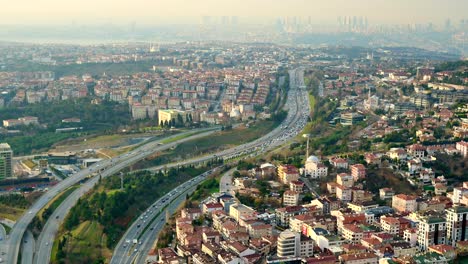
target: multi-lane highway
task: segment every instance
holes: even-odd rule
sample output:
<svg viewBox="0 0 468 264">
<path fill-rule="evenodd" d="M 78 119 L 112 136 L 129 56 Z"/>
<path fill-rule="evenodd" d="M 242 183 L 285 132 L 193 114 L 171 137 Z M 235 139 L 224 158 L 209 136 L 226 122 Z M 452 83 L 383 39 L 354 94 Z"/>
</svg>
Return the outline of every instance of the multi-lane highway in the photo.
<svg viewBox="0 0 468 264">
<path fill-rule="evenodd" d="M 35 215 L 55 197 L 69 187 L 78 183 L 94 173 L 100 173 L 102 177 L 110 175 L 156 152 L 171 148 L 183 142 L 197 138 L 207 136 L 220 129 L 218 128 L 210 128 L 208 129 L 202 129 L 198 130 L 199 134 L 191 135 L 195 131 L 189 131 L 182 134 L 189 135 L 185 138 L 169 143 L 161 145 L 163 140 L 154 141 L 146 144 L 126 154 L 121 155 L 112 159 L 102 161 L 72 175 L 56 185 L 38 199 L 20 219 L 16 222 L 11 231 L 8 239 L 0 242 L 4 249 L 6 246 L 6 255 L 3 256 L 7 263 L 16 263 L 18 256 L 22 239 L 25 231 Z M 81 187 L 86 188 L 91 184 L 95 184 L 98 179 L 97 175 L 89 180 L 86 184 Z M 44 244 L 54 242 L 53 241 L 37 241 L 39 245 L 44 242 Z M 181 134 L 178 134 L 167 138 L 180 137 Z M 84 190 L 79 188 L 74 193 Z M 73 204 L 69 203 L 70 209 Z M 53 237 L 50 235 L 44 237 Z M 49 262 L 40 262 L 44 264 Z"/>
<path fill-rule="evenodd" d="M 112 159 L 103 161 L 75 174 L 56 185 L 39 199 L 29 210 L 26 214 L 21 217 L 12 229 L 10 237 L 7 241 L 8 251 L 6 258 L 9 263 L 16 263 L 22 237 L 27 227 L 39 210 L 45 206 L 51 199 L 69 187 L 81 181 L 91 174 L 98 171 L 102 177 L 110 176 L 153 153 L 173 147 L 183 142 L 206 136 L 212 133 L 217 129 L 207 131 L 163 145 L 158 141 L 148 143 L 131 152 Z M 174 164 L 164 165 L 159 168 L 204 162 L 215 157 L 222 157 L 226 159 L 248 154 L 257 155 L 270 149 L 277 147 L 298 134 L 304 128 L 309 112 L 308 96 L 303 86 L 303 69 L 290 70 L 290 89 L 285 107 L 288 111 L 288 115 L 281 125 L 266 135 L 252 142 L 207 156 L 195 158 Z M 35 263 L 49 263 L 51 248 L 60 223 L 64 217 L 79 198 L 96 184 L 98 177 L 93 177 L 81 186 L 66 199 L 52 215 L 45 225 L 37 243 L 36 252 L 34 259 Z M 188 184 L 193 188 L 197 183 L 193 182 Z M 145 243 L 142 248 L 150 248 Z"/>
<path fill-rule="evenodd" d="M 164 201 L 171 204 L 167 209 L 172 214 L 176 209 L 185 199 L 185 194 L 190 192 L 204 179 L 199 177 L 194 181 L 187 182 L 172 191 L 167 195 L 157 201 L 142 214 L 139 218 L 127 231 L 119 242 L 115 249 L 110 264 L 139 263 L 143 262 L 151 248 L 155 239 L 163 227 L 165 214 L 158 213 L 157 209 L 165 206 Z M 254 141 L 235 148 L 216 153 L 216 156 L 225 158 L 248 153 L 253 153 L 258 154 L 274 148 L 297 135 L 304 127 L 310 112 L 307 92 L 304 85 L 303 78 L 303 69 L 299 69 L 290 71 L 290 89 L 285 106 L 288 110 L 288 115 L 286 119 L 280 126 L 261 138 Z M 185 164 L 202 161 L 204 159 L 213 158 L 212 154 L 206 157 L 198 158 L 185 161 L 177 164 Z M 134 244 L 132 239 L 140 237 L 141 238 Z M 162 168 L 161 166 L 153 169 L 158 170 Z"/>
<path fill-rule="evenodd" d="M 141 263 L 140 259 L 146 257 L 146 253 L 150 250 L 156 236 L 162 229 L 165 223 L 166 211 L 167 210 L 169 214 L 173 214 L 180 204 L 185 200 L 186 194 L 193 192 L 196 186 L 204 180 L 212 171 L 210 170 L 184 183 L 157 200 L 143 213 L 138 218 L 130 227 L 123 236 L 117 245 L 110 263 L 120 264 L 123 263 L 129 263 L 136 259 L 135 263 Z"/>
<path fill-rule="evenodd" d="M 88 192 L 98 181 L 99 177 L 93 177 L 83 184 L 62 202 L 58 208 L 53 212 L 44 226 L 42 231 L 37 241 L 36 254 L 34 258 L 34 263 L 42 264 L 43 263 L 49 263 L 53 243 L 60 225 L 63 219 L 82 196 Z M 155 152 L 161 151 L 175 146 L 181 143 L 210 135 L 216 130 L 211 129 L 210 131 L 199 133 L 167 144 L 161 145 L 161 141 L 157 141 L 143 146 L 138 149 L 123 155 L 123 160 L 114 160 L 110 166 L 100 172 L 100 177 L 103 178 L 110 176 Z"/>
</svg>

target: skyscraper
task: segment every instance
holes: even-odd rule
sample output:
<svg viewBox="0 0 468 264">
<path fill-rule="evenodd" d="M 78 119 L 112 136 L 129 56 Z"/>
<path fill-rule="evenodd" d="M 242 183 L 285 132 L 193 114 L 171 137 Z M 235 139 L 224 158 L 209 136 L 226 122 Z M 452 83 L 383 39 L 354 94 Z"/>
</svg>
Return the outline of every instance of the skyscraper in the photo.
<svg viewBox="0 0 468 264">
<path fill-rule="evenodd" d="M 12 155 L 13 153 L 9 144 L 5 143 L 0 143 L 0 179 L 4 179 L 10 177 L 12 177 Z"/>
</svg>

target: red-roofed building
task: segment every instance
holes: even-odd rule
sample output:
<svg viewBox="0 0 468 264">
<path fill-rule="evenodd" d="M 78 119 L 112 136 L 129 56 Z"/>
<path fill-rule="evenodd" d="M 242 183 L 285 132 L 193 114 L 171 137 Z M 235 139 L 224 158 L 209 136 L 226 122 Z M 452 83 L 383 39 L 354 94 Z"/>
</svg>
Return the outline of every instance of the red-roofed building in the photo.
<svg viewBox="0 0 468 264">
<path fill-rule="evenodd" d="M 366 176 L 366 169 L 364 165 L 362 164 L 355 164 L 350 166 L 351 170 L 351 174 L 356 182 L 358 180 L 360 179 L 364 179 Z"/>
<path fill-rule="evenodd" d="M 297 181 L 299 178 L 299 172 L 297 168 L 295 166 L 291 165 L 282 165 L 278 167 L 278 176 L 280 181 L 284 184 L 288 184 L 292 181 Z"/>
</svg>

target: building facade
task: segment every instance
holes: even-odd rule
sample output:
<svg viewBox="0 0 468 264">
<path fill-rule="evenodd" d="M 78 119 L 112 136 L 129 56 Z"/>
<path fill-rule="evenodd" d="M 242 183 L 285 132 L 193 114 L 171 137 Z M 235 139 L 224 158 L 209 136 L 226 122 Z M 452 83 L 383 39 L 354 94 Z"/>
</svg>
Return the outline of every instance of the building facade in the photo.
<svg viewBox="0 0 468 264">
<path fill-rule="evenodd" d="M 0 143 L 0 180 L 3 179 L 8 178 L 13 176 L 12 161 L 13 152 L 9 144 L 5 143 Z"/>
</svg>

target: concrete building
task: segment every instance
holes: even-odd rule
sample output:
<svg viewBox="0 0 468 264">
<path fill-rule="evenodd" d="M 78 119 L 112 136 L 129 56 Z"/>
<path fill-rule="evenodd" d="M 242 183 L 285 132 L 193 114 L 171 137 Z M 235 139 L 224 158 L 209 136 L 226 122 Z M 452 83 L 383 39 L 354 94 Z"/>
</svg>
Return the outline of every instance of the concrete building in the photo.
<svg viewBox="0 0 468 264">
<path fill-rule="evenodd" d="M 297 168 L 292 165 L 282 165 L 278 167 L 278 176 L 280 181 L 284 184 L 288 184 L 292 181 L 297 181 L 299 178 L 299 173 L 297 169 Z"/>
<path fill-rule="evenodd" d="M 461 155 L 464 157 L 468 157 L 468 142 L 464 141 L 461 141 L 456 143 L 456 149 L 460 151 Z"/>
<path fill-rule="evenodd" d="M 447 244 L 455 247 L 458 241 L 468 241 L 468 207 L 464 206 L 455 206 L 446 210 L 447 232 Z"/>
<path fill-rule="evenodd" d="M 9 144 L 5 143 L 0 143 L 0 180 L 3 179 L 8 178 L 13 176 L 12 161 L 13 152 Z"/>
<path fill-rule="evenodd" d="M 344 202 L 350 202 L 352 199 L 352 189 L 346 187 L 341 185 L 337 185 L 336 188 L 336 197 L 340 200 Z"/>
<path fill-rule="evenodd" d="M 328 168 L 323 164 L 321 162 L 319 158 L 315 156 L 309 156 L 305 164 L 305 169 L 304 173 L 306 176 L 310 176 L 312 178 L 317 178 L 326 177 L 328 174 Z"/>
<path fill-rule="evenodd" d="M 158 110 L 158 121 L 161 125 L 161 122 L 165 123 L 166 121 L 169 123 L 173 120 L 175 120 L 177 123 L 179 118 L 178 116 L 180 115 L 184 123 L 185 121 L 186 123 L 186 113 L 183 111 L 175 109 L 170 109 L 164 110 L 166 109 L 162 109 Z"/>
<path fill-rule="evenodd" d="M 292 232 L 290 229 L 285 231 L 281 232 L 278 238 L 277 245 L 277 254 L 279 258 L 287 258 L 304 257 L 308 257 L 313 255 L 313 249 L 314 243 L 310 238 L 302 237 L 299 232 Z"/>
<path fill-rule="evenodd" d="M 464 185 L 463 187 L 455 187 L 453 190 L 452 196 L 451 198 L 453 203 L 456 204 L 461 203 L 463 196 L 468 194 L 468 187 L 467 189 Z"/>
<path fill-rule="evenodd" d="M 283 195 L 283 205 L 286 206 L 294 206 L 298 205 L 299 201 L 299 192 L 290 190 L 286 190 Z"/>
<path fill-rule="evenodd" d="M 340 123 L 344 126 L 351 126 L 356 124 L 364 120 L 364 116 L 358 113 L 350 112 L 346 113 L 342 113 L 340 117 Z"/>
<path fill-rule="evenodd" d="M 416 196 L 407 195 L 403 194 L 399 194 L 392 197 L 392 206 L 396 211 L 401 213 L 406 212 L 413 212 L 417 211 L 417 207 Z"/>
<path fill-rule="evenodd" d="M 423 216 L 425 217 L 420 217 L 420 221 L 418 226 L 418 230 L 417 234 L 418 238 L 418 245 L 421 250 L 426 250 L 429 246 L 433 245 L 446 244 L 446 221 L 444 218 L 433 216 Z"/>
<path fill-rule="evenodd" d="M 354 180 L 356 181 L 360 179 L 364 179 L 366 175 L 366 167 L 362 164 L 355 164 L 350 166 L 351 170 L 351 175 L 352 175 Z"/>
<path fill-rule="evenodd" d="M 249 220 L 253 220 L 257 219 L 257 212 L 253 209 L 245 205 L 241 204 L 235 204 L 230 206 L 230 208 L 229 215 L 233 218 L 238 222 L 242 220 L 244 221 Z"/>
<path fill-rule="evenodd" d="M 346 173 L 341 173 L 336 176 L 336 183 L 338 184 L 346 187 L 349 188 L 353 187 L 354 183 L 354 181 L 353 176 Z"/>
</svg>

